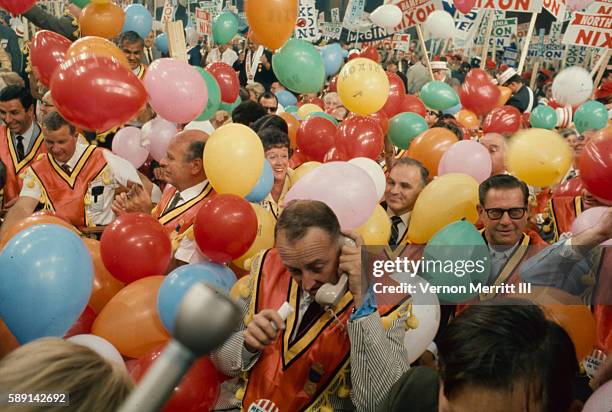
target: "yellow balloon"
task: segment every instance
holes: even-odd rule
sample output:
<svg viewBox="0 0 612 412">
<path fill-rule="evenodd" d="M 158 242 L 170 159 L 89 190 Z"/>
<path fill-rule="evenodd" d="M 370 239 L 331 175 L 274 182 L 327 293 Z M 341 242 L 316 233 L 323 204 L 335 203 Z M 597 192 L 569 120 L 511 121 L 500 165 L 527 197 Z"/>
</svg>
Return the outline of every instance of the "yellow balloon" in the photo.
<svg viewBox="0 0 612 412">
<path fill-rule="evenodd" d="M 567 173 L 572 163 L 572 151 L 566 141 L 556 131 L 534 128 L 520 131 L 510 138 L 507 154 L 507 163 L 509 171 L 517 177 L 532 186 L 543 187 L 548 187 L 559 183 Z"/>
<path fill-rule="evenodd" d="M 250 193 L 258 181 L 263 169 L 265 159 L 263 146 L 259 138 L 252 129 L 242 124 L 232 123 L 223 126 L 213 132 L 206 143 L 203 158 L 205 172 L 208 179 L 216 192 L 224 194 L 228 193 L 244 196 Z"/>
<path fill-rule="evenodd" d="M 474 224 L 478 218 L 476 207 L 478 203 L 478 183 L 473 177 L 459 173 L 450 173 L 436 178 L 424 188 L 417 199 L 412 213 L 408 230 L 408 236 L 411 242 L 419 244 L 424 244 L 430 240 L 434 234 L 447 225 L 453 222 L 464 218 Z"/>
<path fill-rule="evenodd" d="M 388 215 L 384 208 L 380 204 L 376 206 L 374 211 L 370 217 L 363 225 L 356 229 L 356 232 L 361 235 L 366 245 L 385 245 L 388 243 L 391 233 L 391 223 Z"/>
<path fill-rule="evenodd" d="M 248 250 L 241 256 L 233 261 L 235 265 L 249 271 L 249 267 L 245 264 L 247 260 L 251 258 L 261 251 L 274 247 L 274 231 L 276 222 L 271 213 L 258 204 L 251 204 L 257 216 L 258 224 L 258 228 L 256 238 Z"/>
<path fill-rule="evenodd" d="M 378 111 L 384 106 L 388 97 L 390 87 L 387 75 L 381 66 L 372 60 L 364 58 L 357 58 L 348 62 L 342 69 L 339 74 L 337 82 L 337 91 L 342 102 L 347 109 L 352 112 L 361 115 L 369 115 Z"/>
<path fill-rule="evenodd" d="M 317 112 L 324 112 L 324 110 L 317 105 L 310 103 L 308 103 L 303 105 L 298 109 L 297 114 L 303 119 L 305 119 L 307 115 Z"/>
<path fill-rule="evenodd" d="M 305 175 L 320 166 L 322 164 L 319 162 L 314 161 L 310 161 L 304 163 L 295 169 L 291 177 L 292 183 L 294 185 L 300 179 Z"/>
</svg>

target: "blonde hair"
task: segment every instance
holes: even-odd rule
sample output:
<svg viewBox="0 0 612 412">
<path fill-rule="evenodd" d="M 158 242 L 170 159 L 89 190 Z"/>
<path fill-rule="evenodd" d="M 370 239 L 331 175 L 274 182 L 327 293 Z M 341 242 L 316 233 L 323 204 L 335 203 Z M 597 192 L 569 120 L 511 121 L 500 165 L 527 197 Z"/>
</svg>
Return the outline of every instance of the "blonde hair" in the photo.
<svg viewBox="0 0 612 412">
<path fill-rule="evenodd" d="M 262 94 L 266 93 L 265 92 L 265 89 L 263 85 L 259 83 L 255 82 L 246 86 L 245 89 L 249 92 L 253 92 L 257 100 Z"/>
<path fill-rule="evenodd" d="M 21 403 L 2 408 L 3 411 L 13 411 L 17 412 L 40 411 L 63 412 L 67 410 L 81 412 L 91 411 L 102 412 L 117 410 L 133 388 L 133 384 L 129 376 L 120 366 L 106 360 L 89 348 L 57 338 L 44 338 L 29 343 L 13 351 L 0 361 L 0 393 L 30 393 L 67 392 L 70 405 L 68 409 L 64 406 L 38 406 Z"/>
<path fill-rule="evenodd" d="M 5 87 L 13 85 L 17 85 L 21 87 L 25 87 L 25 83 L 23 79 L 19 75 L 19 74 L 14 72 L 8 71 L 0 72 L 0 90 Z"/>
</svg>

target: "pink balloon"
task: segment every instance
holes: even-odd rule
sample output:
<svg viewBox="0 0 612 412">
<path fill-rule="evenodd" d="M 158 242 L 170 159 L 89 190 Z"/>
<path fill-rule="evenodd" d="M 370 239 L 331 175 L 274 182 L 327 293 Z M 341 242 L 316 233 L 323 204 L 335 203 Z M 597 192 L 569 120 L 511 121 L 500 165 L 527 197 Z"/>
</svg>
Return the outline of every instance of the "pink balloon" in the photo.
<svg viewBox="0 0 612 412">
<path fill-rule="evenodd" d="M 609 381 L 600 387 L 589 397 L 582 410 L 582 412 L 609 412 L 612 407 L 612 381 Z"/>
<path fill-rule="evenodd" d="M 149 141 L 149 152 L 154 159 L 159 162 L 165 157 L 170 140 L 178 133 L 178 129 L 175 123 L 173 123 L 161 117 L 157 117 L 143 125 L 142 131 L 143 135 L 143 139 L 145 142 Z"/>
<path fill-rule="evenodd" d="M 443 155 L 440 161 L 438 169 L 438 176 L 450 173 L 462 173 L 474 177 L 480 184 L 491 175 L 492 167 L 491 157 L 487 149 L 478 142 L 469 140 L 464 140 L 453 144 Z"/>
<path fill-rule="evenodd" d="M 572 234 L 575 235 L 579 234 L 588 229 L 596 225 L 599 221 L 608 208 L 606 207 L 595 207 L 586 210 L 582 213 L 577 216 L 572 225 L 571 230 Z M 601 245 L 612 246 L 612 239 L 609 239 Z"/>
<path fill-rule="evenodd" d="M 297 199 L 308 200 L 317 200 L 326 203 L 335 213 L 343 230 L 357 228 L 367 221 L 375 209 L 377 202 L 377 197 L 375 185 L 371 177 L 362 169 L 347 162 L 330 162 L 322 165 L 302 177 L 288 192 L 285 199 L 285 204 Z"/>
<path fill-rule="evenodd" d="M 135 127 L 126 127 L 119 130 L 113 138 L 112 147 L 112 152 L 117 155 L 129 161 L 135 168 L 139 168 L 145 162 L 149 155 L 149 151 L 142 145 L 142 134 L 141 130 Z"/>
<path fill-rule="evenodd" d="M 156 113 L 168 120 L 178 123 L 185 124 L 190 122 L 200 115 L 206 106 L 208 98 L 207 87 L 204 79 L 195 68 L 187 63 L 169 58 L 156 59 L 148 68 L 144 80 L 144 85 L 149 97 L 149 102 Z"/>
</svg>

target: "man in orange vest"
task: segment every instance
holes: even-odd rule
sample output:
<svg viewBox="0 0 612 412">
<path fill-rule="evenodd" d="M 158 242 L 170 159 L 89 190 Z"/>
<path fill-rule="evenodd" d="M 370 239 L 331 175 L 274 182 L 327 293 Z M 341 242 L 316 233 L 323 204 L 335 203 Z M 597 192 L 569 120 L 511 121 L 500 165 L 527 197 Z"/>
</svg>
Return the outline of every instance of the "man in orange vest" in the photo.
<svg viewBox="0 0 612 412">
<path fill-rule="evenodd" d="M 362 239 L 353 232 L 341 233 L 337 218 L 328 206 L 319 201 L 298 201 L 290 203 L 280 216 L 276 228 L 276 246 L 255 258 L 246 289 L 240 292 L 239 304 L 245 315 L 244 322 L 223 346 L 211 356 L 219 370 L 228 376 L 240 377 L 226 382 L 216 406 L 218 410 L 234 409 L 291 411 L 376 410 L 393 384 L 408 368 L 408 355 L 402 342 L 406 323 L 405 303 L 396 308 L 376 306 L 372 292 L 364 282 L 361 250 Z M 277 311 L 286 301 L 292 310 L 285 323 Z M 352 246 L 345 241 L 345 235 L 355 241 Z M 390 322 L 384 320 L 393 315 Z"/>
</svg>

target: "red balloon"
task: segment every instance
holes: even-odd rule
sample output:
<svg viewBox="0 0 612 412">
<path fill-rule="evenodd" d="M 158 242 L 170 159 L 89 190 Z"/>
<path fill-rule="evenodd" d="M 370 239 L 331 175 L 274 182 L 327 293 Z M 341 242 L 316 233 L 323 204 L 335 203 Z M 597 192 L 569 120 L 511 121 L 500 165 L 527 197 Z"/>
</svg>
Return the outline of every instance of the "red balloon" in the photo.
<svg viewBox="0 0 612 412">
<path fill-rule="evenodd" d="M 349 159 L 345 153 L 340 149 L 334 146 L 325 154 L 323 161 L 325 163 L 333 161 L 344 161 L 349 160 Z"/>
<path fill-rule="evenodd" d="M 338 75 L 334 75 L 336 76 L 332 77 L 330 81 L 329 80 L 328 91 L 331 92 L 337 92 L 337 85 Z"/>
<path fill-rule="evenodd" d="M 300 107 L 306 104 L 313 104 L 321 108 L 324 108 L 324 102 L 321 98 L 317 97 L 311 97 L 304 95 L 304 97 L 303 95 L 298 103 L 298 107 Z"/>
<path fill-rule="evenodd" d="M 385 112 L 381 109 L 381 110 L 377 112 L 370 115 L 368 116 L 371 118 L 377 121 L 382 130 L 383 134 L 383 136 L 386 135 L 389 127 L 389 119 Z"/>
<path fill-rule="evenodd" d="M 166 274 L 172 255 L 172 246 L 168 232 L 158 221 L 150 215 L 142 213 L 130 213 L 120 216 L 104 229 L 100 243 L 100 250 L 103 264 L 115 278 L 127 284 L 146 277 Z"/>
<path fill-rule="evenodd" d="M 377 121 L 369 117 L 358 116 L 354 116 L 341 123 L 336 135 L 336 146 L 350 159 L 357 157 L 367 157 L 375 161 L 383 150 L 384 136 L 381 128 Z"/>
<path fill-rule="evenodd" d="M 586 144 L 578 159 L 578 167 L 584 186 L 590 194 L 607 202 L 612 202 L 612 137 L 603 137 L 591 140 Z"/>
<path fill-rule="evenodd" d="M 584 186 L 580 177 L 581 176 L 577 176 L 568 180 L 564 183 L 558 186 L 553 190 L 552 197 L 573 197 L 581 195 L 584 188 Z"/>
<path fill-rule="evenodd" d="M 229 262 L 243 255 L 249 248 L 255 239 L 258 227 L 258 221 L 255 212 L 249 203 L 241 197 L 231 194 L 219 194 L 212 198 L 204 201 L 196 216 L 194 224 L 194 236 L 200 251 L 214 262 L 221 263 Z"/>
<path fill-rule="evenodd" d="M 478 115 L 484 115 L 494 108 L 499 98 L 500 94 L 499 88 L 492 84 L 484 84 L 484 85 L 465 82 L 462 86 L 460 92 L 460 98 L 462 106 L 467 109 Z"/>
<path fill-rule="evenodd" d="M 306 162 L 307 160 L 306 158 L 301 151 L 300 151 L 298 147 L 292 154 L 290 159 L 289 162 L 289 167 L 294 170 L 302 164 Z"/>
<path fill-rule="evenodd" d="M 330 149 L 335 146 L 335 140 L 334 138 L 337 128 L 333 123 L 326 119 L 321 117 L 311 117 L 302 122 L 298 130 L 296 139 L 298 147 L 303 155 L 309 160 L 323 162 L 325 156 Z"/>
<path fill-rule="evenodd" d="M 380 63 L 380 56 L 376 48 L 371 46 L 368 46 L 361 52 L 360 57 L 369 59 L 375 61 L 376 63 Z"/>
<path fill-rule="evenodd" d="M 476 84 L 479 83 L 483 84 L 487 84 L 492 83 L 491 78 L 485 70 L 477 68 L 473 68 L 467 73 L 464 81 Z"/>
<path fill-rule="evenodd" d="M 493 109 L 485 118 L 482 127 L 484 133 L 497 133 L 508 136 L 514 134 L 521 128 L 522 116 L 518 109 L 512 106 L 503 106 Z"/>
<path fill-rule="evenodd" d="M 235 102 L 239 95 L 240 83 L 237 75 L 233 68 L 227 64 L 222 62 L 215 62 L 210 64 L 206 67 L 206 71 L 210 73 L 218 83 L 221 93 L 221 101 L 229 104 Z"/>
<path fill-rule="evenodd" d="M 406 94 L 403 98 L 399 107 L 400 110 L 399 113 L 410 112 L 416 113 L 423 117 L 427 116 L 426 115 L 426 108 L 423 102 L 417 97 L 413 95 Z"/>
<path fill-rule="evenodd" d="M 65 339 L 75 335 L 84 334 L 90 334 L 91 332 L 92 326 L 96 318 L 96 314 L 90 306 L 86 306 L 85 310 L 70 329 L 66 333 L 64 336 Z"/>
<path fill-rule="evenodd" d="M 141 81 L 129 70 L 122 65 L 118 60 L 104 56 L 81 55 L 63 62 L 53 74 L 50 87 L 53 100 L 58 110 L 65 119 L 83 129 L 95 131 L 106 131 L 124 124 L 137 115 L 147 102 L 147 94 Z"/>
<path fill-rule="evenodd" d="M 396 73 L 386 72 L 389 81 L 390 87 L 389 92 L 389 96 L 385 104 L 382 109 L 386 113 L 389 118 L 391 118 L 401 112 L 400 106 L 406 93 L 405 85 L 400 77 Z"/>
<path fill-rule="evenodd" d="M 453 0 L 453 3 L 458 10 L 463 14 L 466 14 L 470 12 L 475 5 L 476 1 L 477 0 Z"/>
<path fill-rule="evenodd" d="M 212 410 L 218 397 L 221 383 L 225 377 L 216 369 L 210 358 L 204 357 L 196 361 L 179 384 L 174 390 L 173 394 L 167 402 L 162 410 L 164 412 L 199 412 Z M 163 350 L 163 346 L 154 349 L 142 357 L 135 361 L 130 372 L 130 376 L 137 383 L 142 379 L 146 372 L 160 355 Z"/>
<path fill-rule="evenodd" d="M 72 43 L 65 37 L 54 32 L 46 30 L 41 30 L 34 34 L 30 47 L 30 58 L 33 71 L 39 81 L 48 87 L 50 83 L 53 73 L 64 60 L 64 55 Z"/>
<path fill-rule="evenodd" d="M 2 8 L 14 15 L 22 14 L 26 12 L 33 7 L 37 0 L 2 0 L 0 3 L 0 8 Z"/>
<path fill-rule="evenodd" d="M 355 52 L 348 54 L 348 59 L 346 60 L 350 61 L 357 58 L 362 57 L 363 57 L 360 53 L 356 52 Z"/>
</svg>

